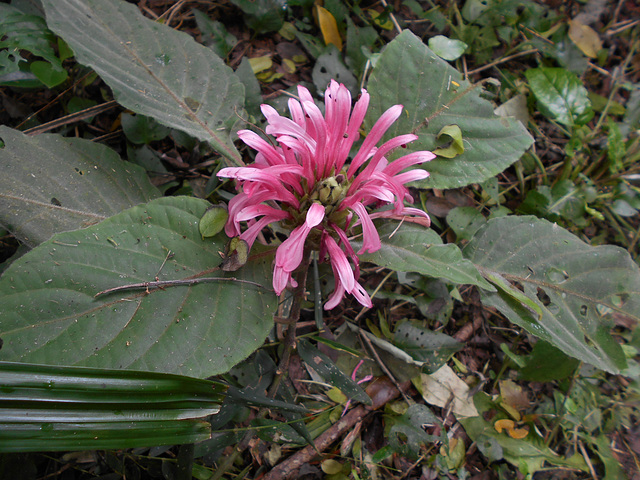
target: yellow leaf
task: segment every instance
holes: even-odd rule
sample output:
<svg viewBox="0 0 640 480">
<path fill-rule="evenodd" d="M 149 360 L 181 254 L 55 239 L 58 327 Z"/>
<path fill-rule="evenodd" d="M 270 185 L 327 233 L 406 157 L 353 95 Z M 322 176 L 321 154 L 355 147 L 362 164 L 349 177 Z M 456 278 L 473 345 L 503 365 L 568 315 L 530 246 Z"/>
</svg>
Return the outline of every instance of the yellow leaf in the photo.
<svg viewBox="0 0 640 480">
<path fill-rule="evenodd" d="M 529 432 L 528 428 L 524 428 L 512 429 L 508 430 L 508 433 L 511 438 L 517 439 L 521 439 L 525 438 L 528 434 Z"/>
<path fill-rule="evenodd" d="M 249 58 L 249 62 L 254 74 L 257 74 L 264 71 L 269 69 L 272 65 L 272 59 L 268 56 Z"/>
<path fill-rule="evenodd" d="M 283 59 L 282 64 L 283 67 L 286 72 L 291 74 L 295 72 L 296 70 L 296 66 L 293 60 L 288 59 L 284 58 L 286 59 Z"/>
<path fill-rule="evenodd" d="M 568 33 L 569 37 L 580 50 L 587 56 L 591 58 L 597 58 L 598 51 L 602 49 L 602 43 L 597 32 L 590 27 L 581 23 L 579 20 L 569 20 L 569 31 Z"/>
<path fill-rule="evenodd" d="M 325 474 L 330 475 L 334 475 L 340 473 L 342 470 L 342 464 L 335 460 L 331 459 L 326 459 L 321 464 L 321 468 Z"/>
<path fill-rule="evenodd" d="M 501 420 L 497 420 L 494 424 L 494 427 L 497 432 L 500 433 L 505 429 L 509 431 L 514 429 L 515 424 L 512 420 L 508 419 L 499 419 Z"/>
<path fill-rule="evenodd" d="M 335 45 L 340 51 L 342 48 L 342 40 L 339 33 L 336 20 L 330 12 L 324 8 L 318 5 L 315 5 L 319 25 L 326 45 L 331 44 Z"/>
</svg>

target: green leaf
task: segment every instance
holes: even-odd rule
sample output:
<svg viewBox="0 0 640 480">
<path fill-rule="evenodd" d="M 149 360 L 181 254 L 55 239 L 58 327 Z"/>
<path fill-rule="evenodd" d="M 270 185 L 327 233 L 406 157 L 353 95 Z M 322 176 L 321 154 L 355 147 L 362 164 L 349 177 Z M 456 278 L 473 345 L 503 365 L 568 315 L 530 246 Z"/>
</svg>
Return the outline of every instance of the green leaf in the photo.
<svg viewBox="0 0 640 480">
<path fill-rule="evenodd" d="M 541 67 L 527 70 L 525 74 L 532 92 L 536 98 L 538 107 L 542 113 L 549 118 L 569 127 L 576 125 L 583 125 L 592 118 L 593 113 L 587 91 L 580 80 L 574 73 L 562 68 L 547 68 Z"/>
<path fill-rule="evenodd" d="M 360 255 L 361 260 L 373 263 L 393 270 L 405 272 L 415 272 L 435 278 L 441 278 L 456 284 L 473 284 L 484 288 L 493 289 L 489 283 L 484 280 L 478 271 L 468 260 L 464 259 L 458 247 L 453 244 L 443 244 L 438 234 L 432 230 L 416 225 L 405 223 L 399 226 L 396 222 L 387 222 L 378 228 L 382 245 L 381 249 L 373 253 L 365 253 Z M 352 242 L 356 251 L 361 247 L 361 242 Z"/>
<path fill-rule="evenodd" d="M 128 140 L 135 144 L 148 144 L 154 141 L 162 140 L 169 135 L 170 131 L 168 128 L 156 122 L 153 118 L 142 115 L 133 115 L 125 113 L 120 115 L 123 130 Z"/>
<path fill-rule="evenodd" d="M 394 341 L 395 345 L 403 350 L 407 353 L 415 360 L 419 362 L 423 362 L 422 371 L 425 373 L 431 373 L 435 371 L 447 362 L 453 354 L 462 349 L 463 345 L 453 338 L 440 332 L 435 332 L 424 327 L 416 322 L 404 321 L 396 328 L 394 335 Z"/>
<path fill-rule="evenodd" d="M 143 169 L 135 165 L 122 161 L 115 152 L 103 145 L 79 138 L 65 138 L 55 134 L 45 134 L 30 136 L 0 125 L 0 140 L 5 144 L 0 150 L 0 167 L 4 173 L 0 177 L 0 223 L 22 242 L 30 247 L 34 247 L 59 232 L 78 229 L 98 222 L 127 208 L 159 196 L 159 192 L 150 182 Z"/>
<path fill-rule="evenodd" d="M 223 206 L 216 205 L 209 207 L 200 220 L 199 225 L 199 230 L 203 238 L 204 237 L 213 237 L 222 231 L 229 216 L 227 209 Z"/>
<path fill-rule="evenodd" d="M 491 422 L 486 420 L 481 416 L 458 419 L 473 442 L 481 443 L 497 454 L 502 453 L 501 457 L 519 468 L 521 472 L 531 475 L 542 469 L 545 462 L 555 465 L 576 469 L 586 472 L 588 468 L 582 457 L 578 455 L 566 458 L 557 454 L 544 444 L 544 440 L 533 430 L 523 439 L 512 438 L 505 432 L 498 433 Z M 476 405 L 481 414 L 487 412 L 494 403 L 484 399 L 485 394 L 481 393 L 474 397 Z M 492 421 L 498 420 L 495 417 Z"/>
<path fill-rule="evenodd" d="M 467 44 L 459 40 L 454 39 L 450 39 L 442 35 L 439 35 L 429 38 L 428 43 L 429 48 L 435 53 L 442 58 L 449 61 L 452 61 L 457 59 L 464 53 L 468 46 Z"/>
<path fill-rule="evenodd" d="M 186 374 L 197 377 L 205 377 L 226 371 L 261 345 L 273 323 L 272 315 L 276 302 L 270 290 L 243 281 L 253 281 L 263 285 L 271 284 L 271 256 L 262 255 L 259 260 L 250 261 L 232 276 L 218 270 L 226 238 L 222 235 L 203 241 L 198 228 L 199 221 L 209 205 L 207 201 L 186 197 L 167 197 L 134 207 L 87 229 L 59 234 L 14 262 L 0 278 L 0 294 L 3 299 L 3 310 L 0 314 L 0 337 L 5 341 L 0 354 L 2 360 L 61 365 L 77 365 Z M 215 279 L 208 282 L 152 289 L 128 289 L 94 297 L 100 291 L 156 279 L 171 281 L 203 277 Z"/>
<path fill-rule="evenodd" d="M 449 140 L 443 145 L 438 146 L 438 147 L 432 151 L 438 156 L 449 159 L 454 158 L 464 152 L 464 145 L 461 131 L 459 126 L 455 125 L 445 125 L 435 137 L 439 140 L 443 140 L 443 137 L 449 137 Z"/>
<path fill-rule="evenodd" d="M 301 357 L 309 367 L 313 368 L 327 383 L 339 389 L 349 398 L 367 405 L 371 405 L 371 399 L 359 385 L 340 370 L 331 359 L 311 345 L 309 341 L 305 339 L 301 339 L 298 343 L 298 350 Z"/>
<path fill-rule="evenodd" d="M 365 123 L 370 128 L 382 113 L 395 104 L 403 104 L 406 110 L 388 131 L 385 139 L 414 131 L 420 138 L 395 155 L 421 150 L 434 150 L 437 146 L 436 136 L 444 126 L 455 124 L 461 129 L 465 149 L 464 153 L 453 159 L 436 158 L 423 167 L 432 174 L 429 178 L 417 184 L 422 187 L 443 188 L 455 188 L 474 183 L 479 183 L 501 172 L 516 161 L 533 142 L 532 138 L 521 124 L 512 118 L 501 118 L 493 114 L 494 106 L 480 97 L 480 88 L 462 80 L 462 75 L 423 44 L 421 40 L 406 29 L 386 46 L 374 68 L 367 86 L 372 98 Z"/>
<path fill-rule="evenodd" d="M 206 422 L 192 420 L 218 413 L 225 386 L 210 381 L 180 376 L 157 373 L 9 363 L 0 362 L 0 415 L 2 422 L 0 429 L 0 452 L 111 448 L 124 448 L 194 442 L 209 438 L 210 430 Z"/>
<path fill-rule="evenodd" d="M 54 36 L 47 26 L 43 18 L 35 15 L 25 14 L 12 6 L 0 4 L 0 48 L 6 48 L 10 50 L 26 50 L 30 52 L 34 55 L 43 58 L 61 70 L 61 61 L 56 55 L 52 45 L 54 40 Z"/>
<path fill-rule="evenodd" d="M 52 88 L 64 82 L 68 77 L 66 70 L 59 66 L 43 61 L 35 61 L 30 64 L 30 71 L 48 88 Z"/>
<path fill-rule="evenodd" d="M 415 459 L 419 457 L 424 446 L 440 441 L 447 445 L 446 433 L 442 427 L 440 436 L 427 434 L 422 427 L 424 424 L 442 426 L 440 419 L 432 413 L 430 409 L 424 405 L 416 404 L 410 406 L 405 414 L 397 418 L 393 419 L 393 424 L 389 433 L 389 444 L 393 450 L 403 456 Z"/>
<path fill-rule="evenodd" d="M 565 378 L 572 374 L 579 365 L 579 361 L 566 355 L 560 350 L 556 348 L 549 343 L 539 339 L 534 346 L 531 354 L 526 357 L 526 364 L 520 370 L 520 378 L 527 381 L 547 382 L 555 380 L 560 380 Z"/>
<path fill-rule="evenodd" d="M 202 40 L 203 44 L 209 47 L 220 57 L 224 59 L 233 49 L 239 40 L 232 34 L 227 31 L 223 23 L 211 19 L 203 12 L 196 9 L 191 10 L 202 36 Z"/>
<path fill-rule="evenodd" d="M 620 345 L 611 337 L 609 330 L 613 324 L 613 314 L 621 314 L 640 322 L 640 270 L 624 249 L 612 246 L 591 247 L 557 225 L 531 216 L 493 218 L 480 230 L 463 251 L 464 256 L 472 261 L 486 278 L 499 278 L 510 284 L 493 292 L 482 291 L 483 303 L 495 307 L 510 320 L 571 356 L 610 372 L 619 372 L 626 364 Z M 513 294 L 515 290 L 527 298 L 527 302 Z"/>
<path fill-rule="evenodd" d="M 257 2 L 254 0 L 231 0 L 231 2 L 241 9 L 244 13 L 243 17 L 247 25 L 259 34 L 278 31 L 283 26 L 283 13 L 286 6 L 284 0 L 264 0 Z"/>
<path fill-rule="evenodd" d="M 189 35 L 143 17 L 136 6 L 120 0 L 43 0 L 49 27 L 63 38 L 74 51 L 79 62 L 92 67 L 111 88 L 117 101 L 130 110 L 152 117 L 163 125 L 183 131 L 200 140 L 210 142 L 219 153 L 239 164 L 241 159 L 230 138 L 243 106 L 244 88 L 230 68 L 209 49 L 197 43 Z"/>
<path fill-rule="evenodd" d="M 458 241 L 463 240 L 470 240 L 480 227 L 486 223 L 486 219 L 475 207 L 456 207 L 449 211 L 446 218 L 447 223 L 455 233 Z"/>
</svg>

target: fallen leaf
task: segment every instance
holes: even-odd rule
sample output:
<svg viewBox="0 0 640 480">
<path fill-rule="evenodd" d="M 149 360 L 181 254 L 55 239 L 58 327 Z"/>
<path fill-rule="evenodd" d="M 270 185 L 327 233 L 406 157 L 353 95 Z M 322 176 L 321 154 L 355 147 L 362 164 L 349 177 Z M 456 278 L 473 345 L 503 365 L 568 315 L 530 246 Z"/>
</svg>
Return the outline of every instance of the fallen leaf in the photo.
<svg viewBox="0 0 640 480">
<path fill-rule="evenodd" d="M 568 36 L 581 51 L 587 56 L 591 58 L 597 58 L 597 52 L 602 49 L 602 43 L 597 32 L 590 27 L 575 19 L 568 21 L 569 25 L 569 29 Z"/>
<path fill-rule="evenodd" d="M 335 19 L 331 13 L 323 7 L 316 5 L 316 10 L 318 22 L 326 45 L 332 44 L 336 46 L 338 50 L 342 50 L 342 40 L 338 30 L 337 23 Z"/>
<path fill-rule="evenodd" d="M 425 401 L 429 404 L 444 408 L 450 404 L 453 412 L 456 416 L 467 417 L 479 416 L 477 410 L 473 402 L 473 398 L 469 396 L 470 387 L 463 380 L 459 378 L 449 366 L 446 365 L 431 374 L 422 374 L 414 379 L 414 384 L 421 393 Z"/>
</svg>

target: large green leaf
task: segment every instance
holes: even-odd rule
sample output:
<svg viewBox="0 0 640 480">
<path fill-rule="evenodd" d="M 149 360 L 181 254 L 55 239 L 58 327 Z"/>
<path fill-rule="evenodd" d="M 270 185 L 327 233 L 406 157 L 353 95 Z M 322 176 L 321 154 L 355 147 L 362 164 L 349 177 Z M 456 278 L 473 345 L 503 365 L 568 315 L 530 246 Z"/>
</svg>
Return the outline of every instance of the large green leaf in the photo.
<svg viewBox="0 0 640 480">
<path fill-rule="evenodd" d="M 232 276 L 218 270 L 226 239 L 222 234 L 203 241 L 198 229 L 198 221 L 209 205 L 206 201 L 187 197 L 168 197 L 134 207 L 86 229 L 59 234 L 14 262 L 0 279 L 0 295 L 3 299 L 3 308 L 0 314 L 0 337 L 5 341 L 0 354 L 1 360 L 59 365 L 72 365 L 179 373 L 197 377 L 204 377 L 226 371 L 261 345 L 273 322 L 272 315 L 276 303 L 274 294 L 268 289 L 240 281 L 253 281 L 270 286 L 270 256 L 249 262 Z M 199 277 L 228 279 L 196 284 L 164 287 L 159 289 L 119 291 L 94 298 L 97 293 L 113 287 L 153 281 L 156 277 L 160 280 L 194 279 Z"/>
<path fill-rule="evenodd" d="M 0 362 L 0 452 L 109 448 L 126 448 L 201 441 L 210 438 L 209 423 L 197 419 L 217 413 L 223 398 L 224 386 L 210 381 L 174 375 L 144 372 L 21 364 Z"/>
<path fill-rule="evenodd" d="M 495 307 L 510 320 L 535 335 L 551 343 L 566 354 L 611 372 L 617 372 L 626 366 L 621 348 L 608 332 L 613 324 L 613 315 L 621 315 L 640 321 L 640 270 L 625 250 L 612 246 L 592 247 L 557 225 L 531 216 L 515 217 L 494 218 L 481 228 L 462 253 L 498 288 L 495 292 L 482 291 L 483 303 Z"/>
<path fill-rule="evenodd" d="M 463 258 L 461 252 L 455 244 L 443 244 L 439 235 L 434 231 L 415 224 L 405 223 L 399 225 L 395 222 L 387 222 L 378 228 L 382 245 L 381 249 L 373 253 L 366 253 L 359 255 L 361 260 L 373 263 L 393 270 L 405 272 L 415 272 L 435 278 L 442 278 L 455 284 L 474 284 L 492 290 L 493 288 L 480 274 L 474 265 L 468 260 Z M 362 246 L 362 242 L 352 242 L 356 251 Z"/>
<path fill-rule="evenodd" d="M 203 141 L 208 141 L 223 155 L 241 164 L 241 159 L 230 138 L 244 101 L 244 88 L 231 69 L 211 50 L 197 43 L 189 35 L 143 17 L 136 6 L 120 0 L 43 0 L 49 27 L 64 39 L 74 51 L 79 62 L 92 67 L 113 90 L 116 100 L 130 110 L 152 117 L 164 125 L 181 130 Z"/>
<path fill-rule="evenodd" d="M 503 118 L 493 115 L 494 105 L 480 97 L 481 88 L 472 86 L 462 79 L 461 74 L 429 49 L 421 40 L 407 29 L 387 45 L 377 62 L 368 83 L 371 100 L 366 123 L 370 128 L 379 116 L 393 104 L 403 104 L 406 110 L 388 132 L 386 138 L 415 131 L 420 138 L 401 151 L 433 150 L 444 143 L 435 139 L 442 128 L 448 125 L 456 125 L 461 129 L 465 151 L 460 155 L 451 159 L 438 157 L 423 167 L 431 173 L 431 177 L 419 183 L 421 187 L 454 188 L 483 181 L 501 172 L 516 161 L 534 141 L 521 124 L 512 118 Z M 422 127 L 428 118 L 428 125 Z"/>
<path fill-rule="evenodd" d="M 159 196 L 159 192 L 150 182 L 143 169 L 135 165 L 122 161 L 115 152 L 103 145 L 77 138 L 67 138 L 52 134 L 29 136 L 0 125 L 0 170 L 0 223 L 22 242 L 30 247 L 34 247 L 59 232 L 78 229 L 98 222 L 127 208 Z"/>
</svg>

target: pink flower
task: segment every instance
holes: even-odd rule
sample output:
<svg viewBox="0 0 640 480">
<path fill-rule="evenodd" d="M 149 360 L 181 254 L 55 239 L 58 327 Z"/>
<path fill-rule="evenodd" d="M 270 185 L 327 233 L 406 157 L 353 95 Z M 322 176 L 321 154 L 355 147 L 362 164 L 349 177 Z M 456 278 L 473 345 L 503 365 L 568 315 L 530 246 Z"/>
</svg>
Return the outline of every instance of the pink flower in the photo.
<svg viewBox="0 0 640 480">
<path fill-rule="evenodd" d="M 262 111 L 268 122 L 266 133 L 275 137 L 276 147 L 252 131 L 240 130 L 238 137 L 257 152 L 255 163 L 249 166 L 224 168 L 218 173 L 219 177 L 236 179 L 239 193 L 229 202 L 229 219 L 225 228 L 227 235 L 239 237 L 251 246 L 266 225 L 277 221 L 292 233 L 277 249 L 274 269 L 273 286 L 278 296 L 288 285 L 296 286 L 292 274 L 302 262 L 304 247 L 320 250 L 320 260 L 330 262 L 335 278 L 335 289 L 323 308 L 330 309 L 338 305 L 347 293 L 353 295 L 363 306 L 371 307 L 371 299 L 359 282 L 359 253 L 379 251 L 381 242 L 372 219 L 381 217 L 398 218 L 409 215 L 419 217 L 421 224 L 429 225 L 429 216 L 421 210 L 404 205 L 414 202 L 405 184 L 426 178 L 429 174 L 425 170 L 415 169 L 403 172 L 406 168 L 421 164 L 434 158 L 434 154 L 427 151 L 412 152 L 391 162 L 384 157 L 391 151 L 417 139 L 416 135 L 408 134 L 395 137 L 376 147 L 386 132 L 402 113 L 402 105 L 395 105 L 384 112 L 367 135 L 351 161 L 347 159 L 356 141 L 369 104 L 369 95 L 364 89 L 353 107 L 350 93 L 344 85 L 332 81 L 325 93 L 325 111 L 324 116 L 305 87 L 298 86 L 299 100 L 289 99 L 290 118 L 282 116 L 272 107 L 262 104 Z M 356 225 L 362 228 L 362 247 L 356 255 L 347 235 Z M 243 221 L 248 225 L 245 229 L 240 228 Z M 379 208 L 391 204 L 387 210 Z"/>
</svg>

